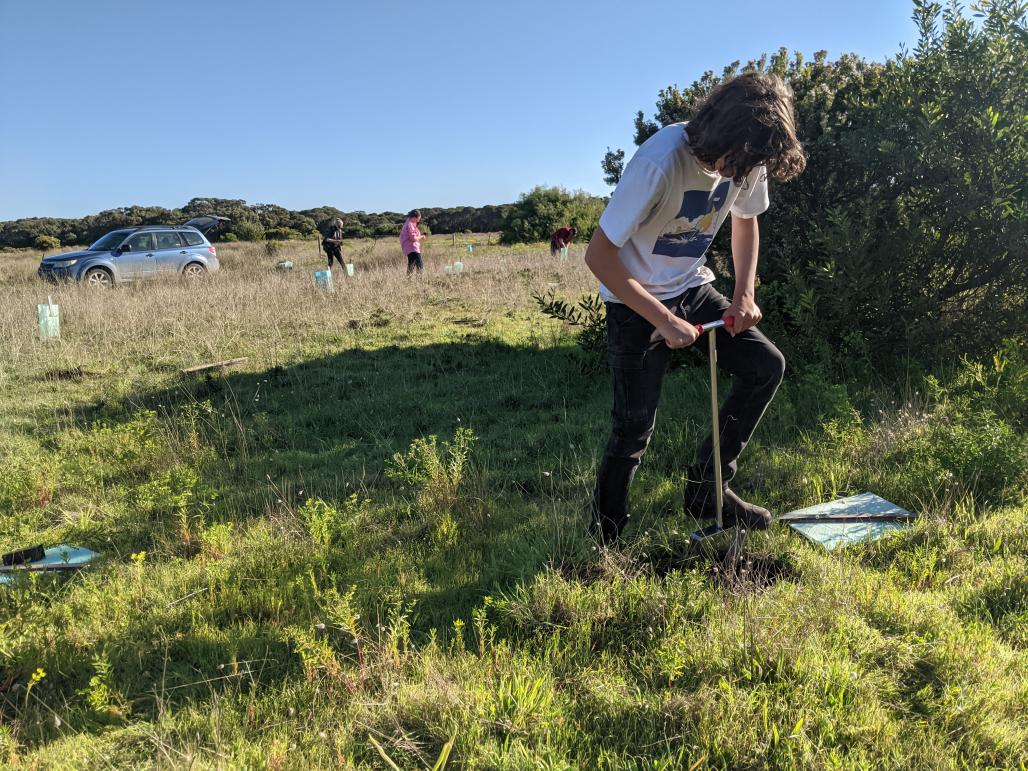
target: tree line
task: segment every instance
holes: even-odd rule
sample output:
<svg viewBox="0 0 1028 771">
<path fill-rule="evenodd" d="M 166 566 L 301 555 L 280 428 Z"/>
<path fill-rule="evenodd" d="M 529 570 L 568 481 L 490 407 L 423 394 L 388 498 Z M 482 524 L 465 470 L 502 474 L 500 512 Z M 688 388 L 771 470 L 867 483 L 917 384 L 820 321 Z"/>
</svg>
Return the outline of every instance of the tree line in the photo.
<svg viewBox="0 0 1028 771">
<path fill-rule="evenodd" d="M 274 204 L 248 203 L 242 199 L 194 198 L 182 207 L 173 209 L 151 206 L 125 206 L 78 218 L 37 217 L 0 222 L 0 247 L 49 249 L 91 243 L 110 230 L 128 226 L 181 224 L 193 217 L 204 215 L 226 216 L 232 221 L 219 237 L 223 241 L 285 240 L 314 238 L 325 229 L 326 224 L 337 217 L 343 219 L 346 236 L 357 238 L 396 235 L 406 216 L 398 212 L 369 213 L 362 211 L 346 212 L 330 206 L 294 211 Z M 435 233 L 478 232 L 495 232 L 501 230 L 507 204 L 476 207 L 422 208 L 422 230 Z"/>
</svg>

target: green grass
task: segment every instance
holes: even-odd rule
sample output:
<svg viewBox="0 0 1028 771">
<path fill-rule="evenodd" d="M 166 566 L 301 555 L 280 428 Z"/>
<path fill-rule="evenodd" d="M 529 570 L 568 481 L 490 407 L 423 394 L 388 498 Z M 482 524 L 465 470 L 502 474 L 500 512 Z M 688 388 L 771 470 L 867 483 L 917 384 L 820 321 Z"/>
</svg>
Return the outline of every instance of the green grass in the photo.
<svg viewBox="0 0 1028 771">
<path fill-rule="evenodd" d="M 0 315 L 0 546 L 71 542 L 103 553 L 99 565 L 66 579 L 39 577 L 0 591 L 0 762 L 15 767 L 433 768 L 439 758 L 461 768 L 1024 768 L 1028 750 L 1028 449 L 1028 373 L 1023 348 L 1013 343 L 993 360 L 894 384 L 859 369 L 839 383 L 832 369 L 811 364 L 791 372 L 743 463 L 738 488 L 778 512 L 870 489 L 922 514 L 919 524 L 900 536 L 828 555 L 781 529 L 752 536 L 743 574 L 727 576 L 715 557 L 688 550 L 692 522 L 678 509 L 683 467 L 707 425 L 706 372 L 688 357 L 667 378 L 656 436 L 633 488 L 633 525 L 621 550 L 598 550 L 585 536 L 585 513 L 608 426 L 608 376 L 583 374 L 582 357 L 568 331 L 539 314 L 528 297 L 552 284 L 569 300 L 593 286 L 580 262 L 554 263 L 544 251 L 481 247 L 460 278 L 441 274 L 459 250 L 440 239 L 429 247 L 429 272 L 418 282 L 405 279 L 400 256 L 385 248 L 332 297 L 314 293 L 305 274 L 317 257 L 296 247 L 297 274 L 284 277 L 269 269 L 280 258 L 240 244 L 224 250 L 226 271 L 200 286 L 131 287 L 98 297 L 78 288 L 59 288 L 65 338 L 52 346 L 33 342 L 29 260 L 13 274 Z M 242 354 L 249 362 L 213 378 L 182 379 L 177 368 Z"/>
</svg>

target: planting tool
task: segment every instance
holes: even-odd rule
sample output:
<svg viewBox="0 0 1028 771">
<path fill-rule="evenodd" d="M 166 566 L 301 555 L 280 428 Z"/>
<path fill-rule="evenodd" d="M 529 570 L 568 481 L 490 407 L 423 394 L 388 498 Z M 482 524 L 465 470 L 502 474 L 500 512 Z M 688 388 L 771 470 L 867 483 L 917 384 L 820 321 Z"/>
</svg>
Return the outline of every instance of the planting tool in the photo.
<svg viewBox="0 0 1028 771">
<path fill-rule="evenodd" d="M 711 387 L 711 409 L 712 413 L 711 432 L 714 458 L 716 515 L 715 524 L 690 534 L 690 542 L 699 545 L 705 545 L 717 537 L 728 533 L 723 524 L 723 484 L 720 445 L 719 408 L 717 388 L 717 355 L 715 330 L 724 327 L 730 328 L 734 326 L 734 317 L 727 317 L 714 321 L 694 326 L 700 335 L 710 332 L 708 338 Z M 737 527 L 732 535 L 732 540 L 726 556 L 727 564 L 733 569 L 738 565 L 745 543 L 746 532 L 744 528 Z M 661 336 L 655 331 L 651 337 L 651 342 L 658 343 L 662 340 Z"/>
<path fill-rule="evenodd" d="M 717 361 L 716 336 L 712 331 L 722 327 L 732 327 L 735 321 L 732 316 L 695 327 L 701 336 L 708 332 L 709 360 L 711 384 L 711 409 L 712 413 L 711 432 L 714 458 L 716 515 L 715 524 L 691 534 L 690 541 L 698 545 L 704 545 L 726 533 L 723 522 L 723 483 L 720 446 L 719 408 L 717 386 Z M 746 530 L 738 526 L 732 535 L 732 539 L 726 557 L 728 565 L 734 569 L 739 561 L 745 544 Z"/>
</svg>

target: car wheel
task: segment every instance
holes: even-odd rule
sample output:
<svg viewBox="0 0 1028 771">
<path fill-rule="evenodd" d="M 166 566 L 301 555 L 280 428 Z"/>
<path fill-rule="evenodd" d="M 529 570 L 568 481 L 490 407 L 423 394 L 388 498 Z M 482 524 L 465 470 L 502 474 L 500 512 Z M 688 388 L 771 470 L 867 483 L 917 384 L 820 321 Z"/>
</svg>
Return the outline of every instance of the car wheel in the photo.
<svg viewBox="0 0 1028 771">
<path fill-rule="evenodd" d="M 202 265 L 198 263 L 191 263 L 186 265 L 183 271 L 183 276 L 189 279 L 194 279 L 203 277 L 207 273 L 207 269 Z"/>
<path fill-rule="evenodd" d="M 87 286 L 103 289 L 110 289 L 113 285 L 113 278 L 110 272 L 103 268 L 90 268 L 84 275 L 83 280 Z"/>
</svg>

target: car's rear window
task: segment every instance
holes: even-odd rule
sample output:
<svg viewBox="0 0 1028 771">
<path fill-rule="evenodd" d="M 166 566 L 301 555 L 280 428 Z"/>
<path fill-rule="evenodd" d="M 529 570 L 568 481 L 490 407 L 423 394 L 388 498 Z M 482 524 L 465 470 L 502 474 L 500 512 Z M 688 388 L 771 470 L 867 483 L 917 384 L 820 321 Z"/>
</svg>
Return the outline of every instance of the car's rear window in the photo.
<svg viewBox="0 0 1028 771">
<path fill-rule="evenodd" d="M 180 248 L 183 244 L 177 232 L 170 231 L 156 232 L 157 244 L 157 250 Z"/>
<path fill-rule="evenodd" d="M 202 245 L 204 242 L 203 238 L 198 232 L 186 230 L 181 232 L 181 234 L 185 241 L 189 246 L 195 246 Z"/>
</svg>

